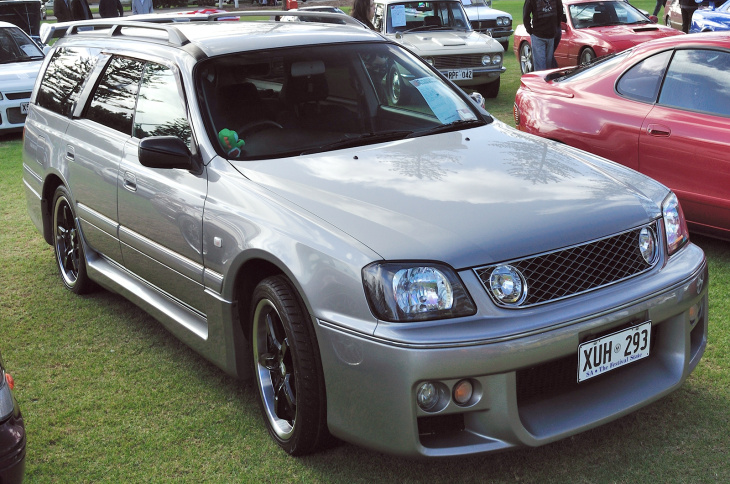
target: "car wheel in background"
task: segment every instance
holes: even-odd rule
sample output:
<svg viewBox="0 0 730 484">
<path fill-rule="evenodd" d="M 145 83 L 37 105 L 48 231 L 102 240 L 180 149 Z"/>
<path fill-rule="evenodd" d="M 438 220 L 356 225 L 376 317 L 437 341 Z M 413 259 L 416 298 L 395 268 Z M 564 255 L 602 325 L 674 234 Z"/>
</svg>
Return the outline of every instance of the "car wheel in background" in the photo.
<svg viewBox="0 0 730 484">
<path fill-rule="evenodd" d="M 579 61 L 579 65 L 588 63 L 595 59 L 596 55 L 592 48 L 588 47 L 586 47 L 581 51 Z"/>
<path fill-rule="evenodd" d="M 531 45 L 525 41 L 520 46 L 519 53 L 520 69 L 522 74 L 528 73 L 533 71 L 533 67 L 532 52 Z"/>
<path fill-rule="evenodd" d="M 251 340 L 253 347 L 254 370 L 259 396 L 259 402 L 269 433 L 286 452 L 292 455 L 304 455 L 318 450 L 328 438 L 326 423 L 326 405 L 323 376 L 316 338 L 307 313 L 300 302 L 291 283 L 281 275 L 264 279 L 255 289 L 252 300 Z"/>
<path fill-rule="evenodd" d="M 507 52 L 509 47 L 509 39 L 508 41 L 502 42 L 500 42 L 505 52 Z"/>
<path fill-rule="evenodd" d="M 76 217 L 69 194 L 65 187 L 59 186 L 54 194 L 52 220 L 55 254 L 61 278 L 64 284 L 68 289 L 77 294 L 83 294 L 92 290 L 94 285 L 87 275 L 85 256 L 80 232 L 76 223 Z"/>
</svg>

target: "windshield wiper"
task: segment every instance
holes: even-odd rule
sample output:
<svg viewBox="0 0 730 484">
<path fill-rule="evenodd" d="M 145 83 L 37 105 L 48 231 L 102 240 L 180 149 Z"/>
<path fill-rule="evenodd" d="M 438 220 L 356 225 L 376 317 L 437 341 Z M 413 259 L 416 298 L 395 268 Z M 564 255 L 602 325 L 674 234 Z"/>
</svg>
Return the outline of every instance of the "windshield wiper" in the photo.
<svg viewBox="0 0 730 484">
<path fill-rule="evenodd" d="M 405 130 L 399 130 L 397 131 L 392 131 L 373 133 L 369 133 L 354 137 L 342 139 L 337 141 L 302 151 L 300 155 L 310 154 L 319 152 L 358 146 L 375 143 L 403 139 L 414 133 L 413 131 Z"/>
<path fill-rule="evenodd" d="M 476 119 L 471 120 L 459 120 L 446 124 L 437 126 L 426 130 L 413 133 L 410 137 L 415 137 L 436 134 L 455 130 L 465 128 L 480 126 L 486 124 L 484 120 Z"/>
</svg>

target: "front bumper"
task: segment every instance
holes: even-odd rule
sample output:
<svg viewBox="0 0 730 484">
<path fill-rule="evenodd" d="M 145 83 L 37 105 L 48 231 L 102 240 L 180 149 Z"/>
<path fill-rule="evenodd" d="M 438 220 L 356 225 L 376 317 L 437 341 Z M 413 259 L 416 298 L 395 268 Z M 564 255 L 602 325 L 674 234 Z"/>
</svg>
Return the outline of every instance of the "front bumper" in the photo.
<svg viewBox="0 0 730 484">
<path fill-rule="evenodd" d="M 648 276 L 660 281 L 664 287 L 610 308 L 599 306 L 648 282 L 639 280 L 613 287 L 555 310 L 537 309 L 528 318 L 545 318 L 543 327 L 483 341 L 446 344 L 428 343 L 365 336 L 346 331 L 331 322 L 317 320 L 317 332 L 327 388 L 328 423 L 331 433 L 344 440 L 389 453 L 413 456 L 449 456 L 483 453 L 521 446 L 538 446 L 590 429 L 629 413 L 656 400 L 678 388 L 696 366 L 703 353 L 707 339 L 707 300 L 708 272 L 703 252 L 692 244 L 673 257 L 667 265 Z M 653 340 L 649 357 L 580 384 L 576 383 L 578 344 L 643 321 L 652 321 Z M 418 384 L 431 380 L 450 388 L 466 377 L 474 383 L 476 398 L 462 407 L 451 400 L 438 412 L 426 413 L 415 404 Z M 522 312 L 513 312 L 514 325 L 519 326 Z M 493 321 L 482 319 L 473 326 L 495 325 Z M 442 336 L 448 336 L 447 329 L 441 328 Z M 576 318 L 578 307 L 584 313 Z M 568 319 L 558 320 L 557 313 Z"/>
</svg>

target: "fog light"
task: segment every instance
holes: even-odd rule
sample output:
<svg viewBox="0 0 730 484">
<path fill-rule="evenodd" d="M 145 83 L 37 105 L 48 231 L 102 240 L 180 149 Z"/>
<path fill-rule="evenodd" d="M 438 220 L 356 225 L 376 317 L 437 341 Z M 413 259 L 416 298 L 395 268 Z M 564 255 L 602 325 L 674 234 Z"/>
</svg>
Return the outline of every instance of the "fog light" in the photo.
<svg viewBox="0 0 730 484">
<path fill-rule="evenodd" d="M 701 316 L 702 310 L 701 304 L 697 304 L 692 306 L 689 310 L 689 321 L 691 326 L 695 326 L 699 320 L 700 316 Z"/>
<path fill-rule="evenodd" d="M 417 403 L 423 410 L 427 411 L 433 409 L 436 405 L 438 401 L 438 391 L 437 386 L 430 382 L 425 382 L 420 385 L 417 392 Z"/>
<path fill-rule="evenodd" d="M 471 400 L 473 393 L 473 387 L 472 383 L 468 380 L 461 380 L 454 386 L 453 393 L 453 398 L 456 403 L 460 405 L 463 405 L 467 403 Z"/>
</svg>

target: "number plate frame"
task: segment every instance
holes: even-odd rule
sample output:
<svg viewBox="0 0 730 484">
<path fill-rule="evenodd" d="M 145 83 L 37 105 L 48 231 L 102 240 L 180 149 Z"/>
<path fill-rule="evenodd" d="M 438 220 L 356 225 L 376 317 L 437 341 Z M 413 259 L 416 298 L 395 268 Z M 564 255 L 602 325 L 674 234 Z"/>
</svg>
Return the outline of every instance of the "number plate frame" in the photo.
<svg viewBox="0 0 730 484">
<path fill-rule="evenodd" d="M 443 72 L 446 77 L 452 81 L 469 80 L 473 79 L 473 69 L 450 69 L 444 72 Z"/>
<path fill-rule="evenodd" d="M 577 381 L 580 383 L 649 356 L 651 344 L 651 321 L 647 321 L 638 325 L 580 344 L 578 348 L 578 366 Z"/>
</svg>

